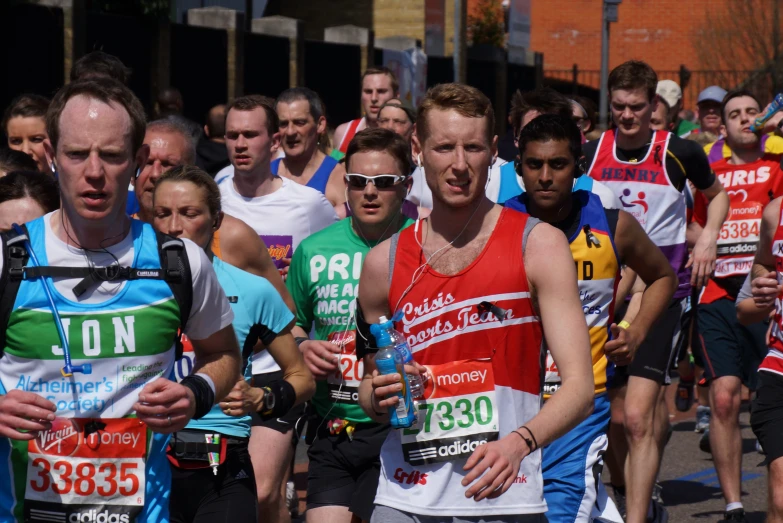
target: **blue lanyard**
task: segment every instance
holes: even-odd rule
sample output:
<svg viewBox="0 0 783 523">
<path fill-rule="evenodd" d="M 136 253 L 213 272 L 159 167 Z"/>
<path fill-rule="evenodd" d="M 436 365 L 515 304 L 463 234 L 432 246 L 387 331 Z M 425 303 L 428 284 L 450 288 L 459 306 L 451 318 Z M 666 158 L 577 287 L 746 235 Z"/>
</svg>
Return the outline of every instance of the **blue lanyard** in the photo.
<svg viewBox="0 0 783 523">
<path fill-rule="evenodd" d="M 63 377 L 69 377 L 76 373 L 91 374 L 92 370 L 91 364 L 87 363 L 80 365 L 72 365 L 70 350 L 68 340 L 63 329 L 62 322 L 46 278 L 41 275 L 40 280 L 44 290 L 52 312 L 63 350 L 65 366 L 61 370 Z M 39 262 L 33 250 L 29 239 L 22 229 L 18 224 L 14 223 L 12 226 L 16 233 L 25 238 L 25 246 L 28 254 L 33 262 L 34 266 L 40 266 Z"/>
</svg>

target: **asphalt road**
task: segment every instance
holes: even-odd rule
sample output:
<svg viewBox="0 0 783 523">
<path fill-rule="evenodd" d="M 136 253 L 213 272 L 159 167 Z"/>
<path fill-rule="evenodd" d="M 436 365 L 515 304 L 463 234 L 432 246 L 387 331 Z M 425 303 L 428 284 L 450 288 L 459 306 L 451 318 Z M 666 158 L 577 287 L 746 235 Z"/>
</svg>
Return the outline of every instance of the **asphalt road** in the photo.
<svg viewBox="0 0 783 523">
<path fill-rule="evenodd" d="M 669 514 L 669 523 L 694 522 L 716 522 L 722 519 L 725 507 L 711 455 L 698 450 L 701 434 L 694 433 L 695 417 L 695 406 L 690 412 L 684 413 L 677 412 L 673 404 L 673 395 L 677 387 L 674 383 L 667 392 L 674 432 L 666 449 L 659 478 L 662 489 L 662 497 Z M 743 411 L 740 417 L 743 441 L 743 468 L 742 499 L 749 523 L 761 523 L 765 520 L 767 492 L 766 483 L 766 469 L 763 463 L 764 457 L 755 450 L 755 438 L 750 428 L 747 405 L 743 405 Z M 304 513 L 307 461 L 306 448 L 303 442 L 298 446 L 295 480 L 300 498 L 300 513 Z M 610 478 L 606 468 L 603 477 L 608 484 Z"/>
</svg>

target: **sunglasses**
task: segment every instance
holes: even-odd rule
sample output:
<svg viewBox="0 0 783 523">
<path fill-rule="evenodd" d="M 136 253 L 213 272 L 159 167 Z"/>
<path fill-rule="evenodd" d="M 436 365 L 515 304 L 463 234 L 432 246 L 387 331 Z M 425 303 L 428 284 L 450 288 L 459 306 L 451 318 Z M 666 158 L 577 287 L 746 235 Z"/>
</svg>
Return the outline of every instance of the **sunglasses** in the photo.
<svg viewBox="0 0 783 523">
<path fill-rule="evenodd" d="M 373 176 L 367 176 L 360 174 L 346 174 L 345 178 L 349 187 L 356 189 L 364 189 L 368 183 L 372 183 L 377 190 L 389 189 L 405 181 L 408 178 L 405 176 L 388 174 L 384 174 Z"/>
</svg>

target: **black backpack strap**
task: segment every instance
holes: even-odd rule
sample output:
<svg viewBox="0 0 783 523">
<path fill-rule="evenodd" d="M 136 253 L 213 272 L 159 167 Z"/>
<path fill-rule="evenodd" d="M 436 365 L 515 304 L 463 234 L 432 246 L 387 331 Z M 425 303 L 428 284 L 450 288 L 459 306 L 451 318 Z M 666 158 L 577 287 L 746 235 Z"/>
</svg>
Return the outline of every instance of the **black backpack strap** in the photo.
<svg viewBox="0 0 783 523">
<path fill-rule="evenodd" d="M 12 230 L 2 234 L 2 248 L 3 264 L 0 276 L 0 356 L 3 352 L 6 344 L 6 331 L 20 285 L 24 277 L 24 269 L 29 257 L 25 243 L 28 238 L 26 227 L 22 224 L 23 236 Z"/>
<path fill-rule="evenodd" d="M 183 351 L 181 337 L 190 315 L 192 306 L 193 280 L 186 248 L 184 242 L 181 240 L 156 231 L 161 268 L 164 272 L 163 278 L 169 286 L 179 306 L 180 314 L 180 331 L 175 341 L 176 359 L 181 359 Z"/>
</svg>

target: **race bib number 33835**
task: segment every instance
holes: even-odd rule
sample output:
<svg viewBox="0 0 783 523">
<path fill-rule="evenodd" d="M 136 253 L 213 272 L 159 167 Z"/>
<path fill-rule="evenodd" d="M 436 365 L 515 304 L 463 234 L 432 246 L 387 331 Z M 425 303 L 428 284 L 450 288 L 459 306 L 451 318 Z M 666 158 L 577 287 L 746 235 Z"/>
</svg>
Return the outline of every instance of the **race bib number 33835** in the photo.
<svg viewBox="0 0 783 523">
<path fill-rule="evenodd" d="M 71 419 L 57 418 L 50 431 L 39 433 L 38 437 L 28 443 L 28 461 L 25 494 L 25 520 L 30 521 L 101 521 L 122 523 L 131 522 L 143 510 L 145 498 L 145 461 L 147 442 L 146 426 L 136 418 L 106 419 Z"/>
<path fill-rule="evenodd" d="M 412 465 L 441 462 L 467 458 L 478 446 L 498 439 L 498 413 L 491 360 L 464 360 L 441 365 L 427 366 L 430 376 L 425 389 L 425 400 L 418 402 L 418 420 L 416 425 L 403 431 L 401 437 L 404 459 Z"/>
</svg>

